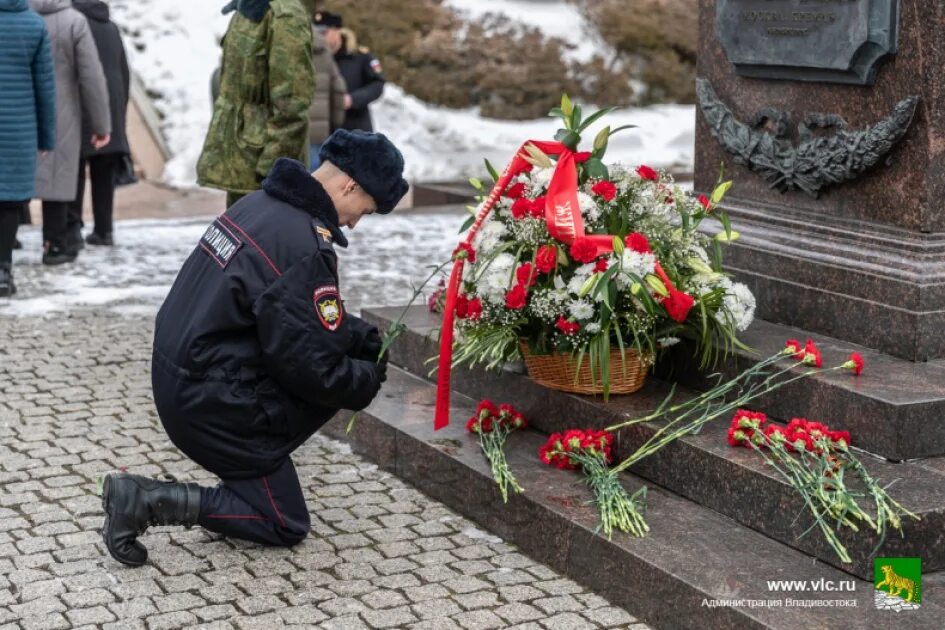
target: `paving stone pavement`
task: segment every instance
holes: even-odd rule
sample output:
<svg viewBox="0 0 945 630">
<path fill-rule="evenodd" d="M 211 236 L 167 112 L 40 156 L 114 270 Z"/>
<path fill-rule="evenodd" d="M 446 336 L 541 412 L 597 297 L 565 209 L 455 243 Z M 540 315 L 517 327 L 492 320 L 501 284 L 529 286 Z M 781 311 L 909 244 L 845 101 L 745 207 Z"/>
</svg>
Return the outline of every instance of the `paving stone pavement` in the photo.
<svg viewBox="0 0 945 630">
<path fill-rule="evenodd" d="M 121 566 L 108 556 L 98 532 L 103 517 L 95 483 L 102 473 L 122 467 L 145 476 L 171 472 L 183 480 L 213 483 L 213 477 L 182 456 L 162 433 L 151 399 L 149 365 L 153 317 L 85 308 L 48 317 L 0 317 L 0 630 L 100 628 L 161 630 L 188 627 L 251 629 L 289 626 L 313 628 L 521 629 L 646 628 L 623 610 L 531 559 L 394 477 L 352 454 L 344 444 L 314 437 L 294 456 L 312 515 L 312 536 L 293 549 L 274 549 L 226 539 L 200 529 L 152 528 L 143 539 L 150 552 L 149 564 L 136 570 Z"/>
</svg>

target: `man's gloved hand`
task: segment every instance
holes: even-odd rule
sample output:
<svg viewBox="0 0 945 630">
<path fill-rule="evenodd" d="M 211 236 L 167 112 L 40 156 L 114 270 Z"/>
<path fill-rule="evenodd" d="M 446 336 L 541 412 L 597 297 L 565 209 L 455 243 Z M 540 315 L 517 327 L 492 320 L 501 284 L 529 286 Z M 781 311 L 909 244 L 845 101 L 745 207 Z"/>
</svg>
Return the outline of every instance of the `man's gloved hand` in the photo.
<svg viewBox="0 0 945 630">
<path fill-rule="evenodd" d="M 365 338 L 362 346 L 360 358 L 374 362 L 378 362 L 378 355 L 382 347 L 383 341 L 377 328 L 372 328 Z M 381 358 L 380 363 L 387 364 L 387 353 Z"/>
<path fill-rule="evenodd" d="M 378 379 L 379 383 L 384 383 L 387 379 L 387 362 L 380 362 L 382 363 L 377 363 L 372 366 Z"/>
</svg>

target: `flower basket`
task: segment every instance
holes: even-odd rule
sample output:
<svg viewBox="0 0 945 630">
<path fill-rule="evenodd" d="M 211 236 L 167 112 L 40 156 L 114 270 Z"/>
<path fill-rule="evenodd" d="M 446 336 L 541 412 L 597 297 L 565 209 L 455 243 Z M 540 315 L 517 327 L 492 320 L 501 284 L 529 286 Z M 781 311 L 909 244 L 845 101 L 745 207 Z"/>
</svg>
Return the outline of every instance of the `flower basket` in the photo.
<svg viewBox="0 0 945 630">
<path fill-rule="evenodd" d="M 530 354 L 527 342 L 521 341 L 520 347 L 530 378 L 537 383 L 555 390 L 579 394 L 596 395 L 604 393 L 604 384 L 598 370 L 593 379 L 591 373 L 591 361 L 585 356 L 578 370 L 576 357 L 565 353 L 542 354 Z M 626 348 L 622 358 L 619 348 L 611 349 L 610 358 L 611 371 L 609 381 L 609 394 L 627 394 L 635 392 L 643 387 L 652 359 L 641 355 L 636 349 Z"/>
</svg>

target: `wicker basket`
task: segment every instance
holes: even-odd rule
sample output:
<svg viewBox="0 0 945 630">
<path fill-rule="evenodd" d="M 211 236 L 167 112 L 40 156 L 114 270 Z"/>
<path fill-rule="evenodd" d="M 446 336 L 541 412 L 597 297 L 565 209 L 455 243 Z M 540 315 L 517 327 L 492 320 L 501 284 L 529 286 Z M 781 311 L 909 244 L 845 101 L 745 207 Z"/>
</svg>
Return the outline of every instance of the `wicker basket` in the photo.
<svg viewBox="0 0 945 630">
<path fill-rule="evenodd" d="M 599 369 L 595 367 L 596 379 L 592 382 L 589 356 L 585 355 L 579 373 L 576 368 L 578 360 L 569 354 L 530 355 L 528 344 L 523 341 L 519 344 L 530 378 L 535 382 L 555 390 L 583 394 L 602 394 L 604 390 L 600 377 Z M 619 348 L 611 349 L 610 366 L 610 394 L 627 394 L 635 392 L 643 387 L 651 362 L 648 357 L 643 357 L 634 349 L 627 348 L 622 358 Z"/>
</svg>

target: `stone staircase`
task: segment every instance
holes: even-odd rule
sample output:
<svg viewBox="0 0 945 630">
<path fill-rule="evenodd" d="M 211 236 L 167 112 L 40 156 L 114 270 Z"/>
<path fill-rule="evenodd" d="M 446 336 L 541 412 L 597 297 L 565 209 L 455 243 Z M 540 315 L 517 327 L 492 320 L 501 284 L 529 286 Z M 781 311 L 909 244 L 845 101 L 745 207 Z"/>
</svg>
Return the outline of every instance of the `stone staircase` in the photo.
<svg viewBox="0 0 945 630">
<path fill-rule="evenodd" d="M 596 532 L 597 516 L 579 476 L 542 465 L 536 451 L 548 433 L 568 428 L 601 427 L 652 411 L 670 390 L 665 381 L 652 377 L 641 392 L 609 400 L 550 391 L 520 374 L 460 369 L 454 372 L 451 426 L 436 433 L 431 429 L 436 386 L 427 378 L 438 350 L 434 339 L 440 320 L 417 306 L 404 320 L 409 330 L 393 347 L 391 376 L 378 400 L 359 419 L 348 437 L 356 449 L 403 478 L 655 626 L 670 628 L 804 628 L 867 627 L 897 614 L 874 609 L 873 556 L 922 557 L 924 604 L 902 620 L 917 628 L 940 628 L 945 606 L 937 593 L 945 593 L 945 456 L 945 396 L 942 364 L 915 364 L 818 335 L 817 340 L 829 365 L 840 361 L 856 349 L 866 356 L 868 370 L 856 379 L 845 373 L 825 374 L 799 382 L 758 405 L 777 420 L 804 415 L 853 432 L 854 444 L 877 456 L 861 455 L 868 469 L 884 483 L 893 483 L 892 495 L 922 519 L 904 522 L 904 535 L 891 534 L 874 555 L 879 540 L 869 536 L 843 537 L 854 563 L 842 565 L 816 529 L 804 535 L 811 523 L 798 496 L 751 451 L 729 447 L 724 439 L 728 423 L 722 420 L 669 446 L 622 475 L 630 490 L 647 484 L 647 519 L 653 531 L 643 540 L 616 533 L 611 540 Z M 479 399 L 514 403 L 530 419 L 532 430 L 512 434 L 507 451 L 511 467 L 526 491 L 503 505 L 483 455 L 463 427 Z M 763 357 L 773 353 L 788 338 L 807 338 L 803 331 L 758 321 L 743 339 Z M 821 580 L 855 583 L 854 593 L 796 593 L 769 591 L 768 580 Z M 616 436 L 616 457 L 623 458 L 660 428 L 654 423 L 626 428 Z M 705 380 L 681 360 L 672 361 L 678 396 L 687 397 L 705 385 Z M 856 599 L 857 607 L 783 605 L 783 601 Z M 401 312 L 399 308 L 369 310 L 364 316 L 382 329 Z M 711 606 L 712 600 L 782 600 L 782 606 Z M 724 375 L 744 368 L 753 357 L 744 351 L 720 368 Z M 330 430 L 343 435 L 344 422 L 335 422 Z M 892 463 L 920 456 L 927 459 Z"/>
</svg>

